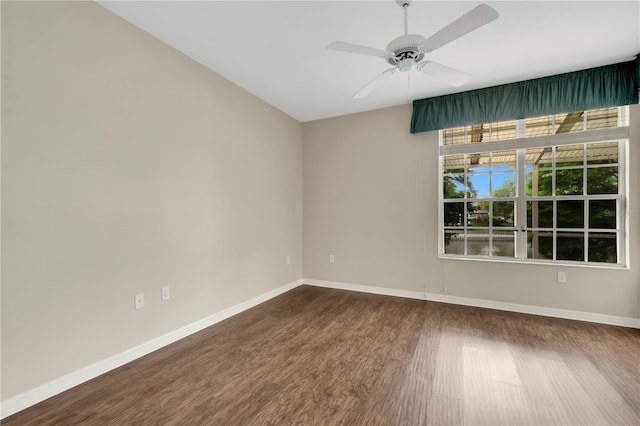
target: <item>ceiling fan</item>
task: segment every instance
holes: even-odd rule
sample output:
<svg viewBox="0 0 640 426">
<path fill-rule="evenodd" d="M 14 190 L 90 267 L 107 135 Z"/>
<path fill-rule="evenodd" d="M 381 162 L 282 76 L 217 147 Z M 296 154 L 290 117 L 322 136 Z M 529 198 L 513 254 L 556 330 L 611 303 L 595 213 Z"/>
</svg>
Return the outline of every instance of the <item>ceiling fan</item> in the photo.
<svg viewBox="0 0 640 426">
<path fill-rule="evenodd" d="M 381 57 L 394 67 L 388 69 L 377 76 L 356 93 L 352 98 L 364 98 L 396 72 L 409 72 L 415 67 L 418 71 L 438 79 L 453 86 L 458 87 L 466 83 L 472 76 L 463 72 L 429 60 L 423 60 L 425 55 L 497 19 L 499 15 L 494 9 L 485 4 L 481 4 L 460 17 L 434 34 L 427 38 L 417 34 L 408 34 L 407 13 L 411 0 L 396 0 L 397 4 L 404 9 L 404 29 L 405 34 L 392 40 L 385 50 L 337 41 L 328 45 L 326 49 L 352 53 Z"/>
</svg>

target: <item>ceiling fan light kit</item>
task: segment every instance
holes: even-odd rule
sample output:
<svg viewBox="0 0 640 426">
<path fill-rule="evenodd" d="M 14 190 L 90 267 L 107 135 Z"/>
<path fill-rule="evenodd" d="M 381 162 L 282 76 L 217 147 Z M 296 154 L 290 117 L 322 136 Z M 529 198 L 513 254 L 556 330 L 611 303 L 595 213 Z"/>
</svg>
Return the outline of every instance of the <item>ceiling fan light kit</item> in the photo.
<svg viewBox="0 0 640 426">
<path fill-rule="evenodd" d="M 392 40 L 384 50 L 342 42 L 334 42 L 328 45 L 326 49 L 384 58 L 393 68 L 384 71 L 372 80 L 352 97 L 357 98 L 365 97 L 397 71 L 406 73 L 415 68 L 422 73 L 440 80 L 453 86 L 458 87 L 469 81 L 472 76 L 463 72 L 432 61 L 423 61 L 426 55 L 443 46 L 497 19 L 499 15 L 494 9 L 485 4 L 481 4 L 460 17 L 428 38 L 421 35 L 408 33 L 407 12 L 412 0 L 396 0 L 397 4 L 404 9 L 404 34 Z"/>
</svg>

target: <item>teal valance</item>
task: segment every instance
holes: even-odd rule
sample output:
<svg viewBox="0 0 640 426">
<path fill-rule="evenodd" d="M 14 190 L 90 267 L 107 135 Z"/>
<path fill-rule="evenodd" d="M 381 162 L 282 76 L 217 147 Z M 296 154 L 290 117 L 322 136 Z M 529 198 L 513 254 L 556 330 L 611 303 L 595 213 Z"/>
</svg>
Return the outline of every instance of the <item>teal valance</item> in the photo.
<svg viewBox="0 0 640 426">
<path fill-rule="evenodd" d="M 411 125 L 411 133 L 415 133 L 446 128 L 483 123 L 519 119 L 554 114 L 633 104 L 638 103 L 638 83 L 640 79 L 640 56 L 632 61 L 524 81 L 414 101 Z"/>
</svg>

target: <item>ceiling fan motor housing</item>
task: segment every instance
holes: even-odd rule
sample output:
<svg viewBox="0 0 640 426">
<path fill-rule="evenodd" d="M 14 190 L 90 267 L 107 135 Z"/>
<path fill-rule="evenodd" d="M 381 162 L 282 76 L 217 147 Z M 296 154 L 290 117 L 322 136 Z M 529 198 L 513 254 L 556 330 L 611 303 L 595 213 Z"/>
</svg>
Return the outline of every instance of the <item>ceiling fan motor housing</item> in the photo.
<svg viewBox="0 0 640 426">
<path fill-rule="evenodd" d="M 400 71 L 409 71 L 411 67 L 420 61 L 424 58 L 424 52 L 419 51 L 419 48 L 426 39 L 422 36 L 417 34 L 407 34 L 396 38 L 389 43 L 386 50 L 393 52 L 394 56 L 387 59 L 387 62 L 391 65 L 399 67 Z"/>
</svg>

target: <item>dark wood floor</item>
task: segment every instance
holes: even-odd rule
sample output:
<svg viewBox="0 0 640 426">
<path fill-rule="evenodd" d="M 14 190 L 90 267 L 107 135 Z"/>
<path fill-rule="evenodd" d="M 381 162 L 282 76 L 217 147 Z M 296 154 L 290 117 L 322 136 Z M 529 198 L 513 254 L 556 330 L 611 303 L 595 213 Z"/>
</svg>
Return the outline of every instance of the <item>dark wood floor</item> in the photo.
<svg viewBox="0 0 640 426">
<path fill-rule="evenodd" d="M 638 425 L 640 421 L 640 330 L 414 300 L 303 286 L 3 420 L 3 425 L 52 425 L 93 424 L 244 425 L 280 424 L 327 425 L 521 425 Z"/>
</svg>

